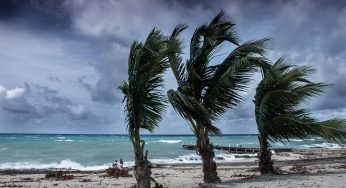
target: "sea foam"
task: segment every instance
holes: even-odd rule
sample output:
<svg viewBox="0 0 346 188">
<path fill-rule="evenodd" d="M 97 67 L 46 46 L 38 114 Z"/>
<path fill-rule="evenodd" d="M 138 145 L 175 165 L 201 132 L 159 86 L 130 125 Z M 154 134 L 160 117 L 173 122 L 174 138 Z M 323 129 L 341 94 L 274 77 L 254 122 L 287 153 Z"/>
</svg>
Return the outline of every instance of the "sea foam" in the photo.
<svg viewBox="0 0 346 188">
<path fill-rule="evenodd" d="M 10 163 L 6 163 L 0 164 L 0 169 L 56 169 L 54 168 L 63 169 L 72 169 L 86 171 L 90 171 L 107 169 L 110 165 L 110 164 L 97 165 L 85 166 L 80 164 L 80 163 L 67 159 L 65 160 L 60 161 L 62 162 L 54 162 L 42 164 L 43 163 L 33 162 L 24 162 Z"/>
<path fill-rule="evenodd" d="M 334 143 L 330 143 L 326 142 L 324 143 L 316 144 L 306 145 L 302 145 L 308 148 L 327 148 L 332 149 L 345 148 L 346 146 L 346 145 L 338 144 Z"/>
<path fill-rule="evenodd" d="M 158 140 L 160 141 L 156 141 L 162 143 L 167 143 L 171 144 L 180 143 L 183 141 L 181 140 Z"/>
<path fill-rule="evenodd" d="M 44 163 L 34 162 L 36 161 L 26 162 L 6 163 L 0 164 L 0 169 L 69 169 L 85 171 L 89 171 L 104 170 L 111 166 L 111 163 L 96 165 L 83 165 L 75 161 L 68 159 L 66 159 L 59 162 Z M 202 163 L 200 155 L 194 154 L 186 154 L 188 155 L 183 155 L 173 159 L 150 159 L 151 162 L 155 164 L 173 164 L 194 163 L 198 163 L 196 164 Z M 255 159 L 249 156 L 252 155 L 230 154 L 215 154 L 215 161 L 218 163 L 228 162 L 245 161 L 251 161 Z M 123 165 L 125 167 L 131 167 L 134 165 L 134 161 L 125 161 Z"/>
<path fill-rule="evenodd" d="M 57 142 L 73 142 L 75 140 L 67 139 L 65 140 L 54 140 Z"/>
</svg>

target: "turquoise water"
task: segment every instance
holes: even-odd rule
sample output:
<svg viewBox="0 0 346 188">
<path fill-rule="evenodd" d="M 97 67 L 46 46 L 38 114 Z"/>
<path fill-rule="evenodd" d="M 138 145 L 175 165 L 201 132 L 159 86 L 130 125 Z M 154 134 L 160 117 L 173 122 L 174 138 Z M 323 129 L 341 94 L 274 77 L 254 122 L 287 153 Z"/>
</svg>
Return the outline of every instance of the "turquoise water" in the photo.
<svg viewBox="0 0 346 188">
<path fill-rule="evenodd" d="M 133 153 L 132 146 L 127 136 L 121 135 L 53 135 L 19 134 L 0 134 L 0 169 L 13 168 L 11 169 L 26 168 L 71 168 L 85 170 L 94 170 L 107 168 L 113 161 L 121 158 L 125 161 L 125 165 L 129 165 L 133 164 Z M 152 162 L 161 163 L 171 163 L 200 162 L 198 157 L 194 151 L 182 149 L 182 144 L 195 144 L 194 136 L 181 136 L 177 135 L 173 136 L 161 135 L 163 136 L 142 136 L 146 143 L 146 147 L 149 151 L 149 157 Z M 227 135 L 225 136 L 211 137 L 211 140 L 214 145 L 229 146 L 258 147 L 257 135 Z M 316 147 L 342 147 L 335 144 L 331 144 L 316 138 L 315 139 L 299 140 L 292 140 L 290 144 L 286 145 L 279 143 L 270 143 L 274 147 L 295 147 L 299 148 Z M 216 155 L 219 159 L 221 163 L 223 161 L 242 160 L 231 154 L 220 151 L 216 151 Z"/>
</svg>

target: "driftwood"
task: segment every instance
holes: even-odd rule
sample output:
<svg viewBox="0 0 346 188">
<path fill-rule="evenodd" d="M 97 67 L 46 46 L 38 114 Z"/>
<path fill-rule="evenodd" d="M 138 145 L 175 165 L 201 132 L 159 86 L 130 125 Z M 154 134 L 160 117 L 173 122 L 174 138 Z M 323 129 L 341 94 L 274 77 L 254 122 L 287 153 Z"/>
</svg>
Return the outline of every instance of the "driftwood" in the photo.
<svg viewBox="0 0 346 188">
<path fill-rule="evenodd" d="M 57 171 L 54 171 L 46 173 L 45 178 L 51 179 L 50 178 L 58 180 L 69 180 L 74 179 L 74 176 L 73 175 L 69 175 L 65 173 L 67 172 L 61 170 Z"/>
<path fill-rule="evenodd" d="M 106 175 L 104 176 L 111 177 L 132 177 L 132 175 L 130 173 L 130 169 L 125 167 L 123 167 L 122 162 L 122 160 L 120 160 L 121 162 L 121 164 L 119 168 L 117 162 L 113 163 L 111 167 L 109 167 L 106 171 Z"/>
</svg>

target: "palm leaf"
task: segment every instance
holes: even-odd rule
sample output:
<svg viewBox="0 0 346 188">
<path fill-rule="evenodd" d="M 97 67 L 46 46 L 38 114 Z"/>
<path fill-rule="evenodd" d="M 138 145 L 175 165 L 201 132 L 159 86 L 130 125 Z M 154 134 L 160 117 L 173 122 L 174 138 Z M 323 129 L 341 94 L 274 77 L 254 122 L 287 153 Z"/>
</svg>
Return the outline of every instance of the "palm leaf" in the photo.
<svg viewBox="0 0 346 188">
<path fill-rule="evenodd" d="M 188 80 L 189 84 L 195 86 L 189 91 L 200 101 L 200 96 L 205 86 L 204 79 L 207 73 L 208 69 L 208 65 L 213 56 L 218 52 L 219 48 L 222 43 L 227 41 L 237 45 L 239 43 L 235 29 L 235 25 L 227 16 L 222 10 L 209 24 L 205 24 L 201 26 L 196 29 L 194 34 L 191 39 L 190 48 L 190 57 L 186 64 L 186 68 L 188 76 Z"/>
<path fill-rule="evenodd" d="M 181 58 L 182 52 L 182 43 L 178 38 L 182 31 L 184 31 L 187 27 L 187 26 L 183 24 L 178 24 L 174 29 L 168 39 L 168 45 L 167 54 L 172 71 L 177 81 L 179 86 L 182 86 L 186 80 L 186 70 L 184 64 L 182 64 L 182 56 Z"/>
<path fill-rule="evenodd" d="M 167 54 L 166 50 L 167 48 L 164 36 L 162 35 L 160 31 L 154 29 L 149 34 L 145 42 L 144 43 L 134 42 L 131 47 L 129 55 L 128 70 L 128 81 L 122 83 L 119 87 L 124 96 L 126 119 L 128 125 L 128 129 L 131 139 L 138 137 L 139 129 L 145 129 L 151 132 L 157 127 L 165 107 L 166 100 L 165 96 L 160 89 L 163 85 L 163 74 L 168 67 Z"/>
<path fill-rule="evenodd" d="M 168 94 L 169 101 L 177 112 L 192 125 L 192 129 L 197 136 L 220 133 L 219 129 L 213 125 L 218 118 L 224 113 L 227 108 L 233 107 L 240 103 L 242 97 L 239 92 L 247 90 L 247 85 L 253 72 L 259 67 L 265 69 L 269 66 L 267 61 L 263 56 L 269 45 L 268 44 L 269 39 L 265 38 L 260 40 L 249 41 L 239 45 L 239 40 L 235 28 L 234 22 L 222 11 L 211 21 L 207 24 L 202 25 L 195 30 L 190 42 L 190 55 L 186 62 L 182 64 L 181 49 L 181 43 L 177 38 L 180 33 L 186 27 L 183 25 L 178 25 L 173 31 L 169 39 L 176 50 L 172 50 L 172 54 L 169 59 L 172 71 L 178 83 L 178 87 L 176 91 L 170 90 Z M 219 64 L 211 66 L 209 61 L 216 57 L 226 42 L 236 45 L 236 48 L 230 52 L 227 58 Z"/>
<path fill-rule="evenodd" d="M 192 126 L 205 126 L 203 127 L 194 127 L 192 128 L 197 130 L 197 128 L 203 129 L 206 129 L 206 131 L 212 134 L 220 134 L 220 130 L 212 124 L 209 111 L 201 104 L 194 98 L 192 97 L 187 96 L 179 92 L 173 90 L 169 90 L 167 94 L 168 94 L 168 98 L 173 107 L 180 115 L 191 123 L 192 119 L 193 120 L 197 123 L 192 123 Z"/>
<path fill-rule="evenodd" d="M 208 83 L 208 87 L 205 94 L 204 100 L 204 104 L 209 108 L 212 113 L 214 118 L 218 117 L 224 113 L 226 109 L 233 107 L 237 105 L 242 101 L 242 97 L 238 92 L 246 91 L 248 82 L 249 82 L 253 72 L 257 70 L 256 67 L 261 67 L 266 70 L 269 66 L 268 61 L 264 58 L 259 55 L 263 55 L 265 50 L 267 46 L 268 39 L 262 39 L 262 40 L 247 42 L 241 45 L 232 51 L 228 56 L 217 68 L 213 76 Z"/>
<path fill-rule="evenodd" d="M 280 58 L 270 69 L 266 71 L 262 80 L 259 84 L 256 90 L 255 102 L 256 110 L 256 119 L 258 128 L 261 133 L 265 133 L 270 140 L 286 142 L 293 138 L 305 138 L 314 136 L 318 136 L 330 141 L 339 142 L 337 143 L 345 142 L 346 134 L 346 120 L 334 119 L 320 122 L 313 118 L 312 118 L 307 109 L 298 108 L 309 99 L 322 93 L 328 84 L 314 83 L 307 78 L 316 71 L 309 66 L 294 66 L 286 63 L 285 58 Z"/>
</svg>

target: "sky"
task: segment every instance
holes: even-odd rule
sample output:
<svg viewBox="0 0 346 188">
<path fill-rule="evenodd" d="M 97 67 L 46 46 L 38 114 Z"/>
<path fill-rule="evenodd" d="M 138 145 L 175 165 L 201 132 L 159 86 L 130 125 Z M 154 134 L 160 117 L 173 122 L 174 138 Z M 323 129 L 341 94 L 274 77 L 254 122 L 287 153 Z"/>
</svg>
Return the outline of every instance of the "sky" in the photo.
<svg viewBox="0 0 346 188">
<path fill-rule="evenodd" d="M 118 85 L 127 78 L 127 59 L 131 43 L 135 40 L 142 41 L 154 27 L 168 35 L 177 23 L 187 23 L 188 29 L 181 35 L 184 42 L 184 58 L 188 56 L 189 41 L 196 27 L 209 22 L 219 11 L 224 10 L 236 24 L 238 34 L 241 42 L 268 37 L 272 38 L 272 44 L 267 56 L 272 62 L 282 56 L 288 56 L 295 64 L 312 66 L 318 70 L 311 80 L 332 84 L 324 95 L 317 97 L 306 104 L 317 119 L 346 118 L 346 20 L 346 1 L 332 0 L 314 0 L 266 1 L 218 0 L 214 1 L 154 0 L 65 0 L 0 0 L 0 133 L 20 133 L 127 134 L 122 101 L 123 97 L 118 89 Z M 214 123 L 226 134 L 257 134 L 254 113 L 253 99 L 256 85 L 261 78 L 259 74 L 255 74 L 247 92 L 242 93 L 244 100 L 238 107 L 228 110 L 220 120 Z M 188 123 L 175 113 L 169 103 L 155 134 L 192 134 Z M 165 90 L 177 88 L 173 75 L 168 71 L 165 77 Z M 226 44 L 222 53 L 227 54 L 234 46 Z"/>
</svg>

